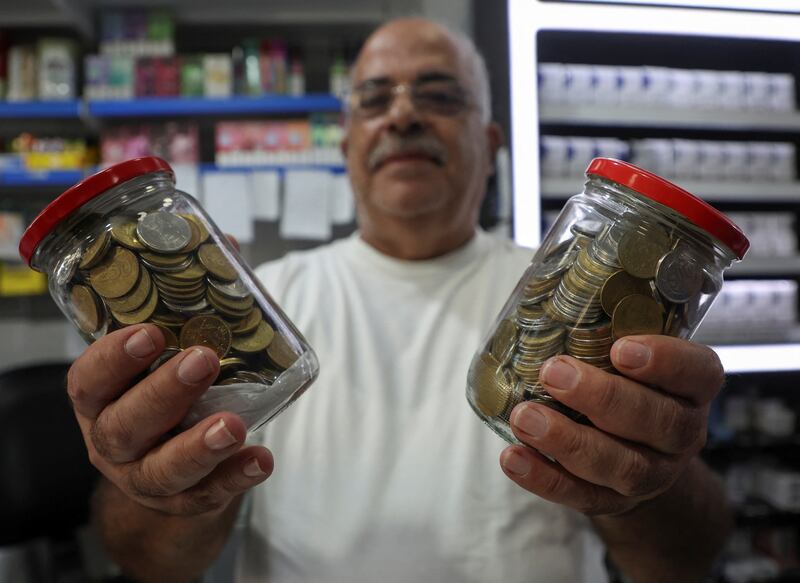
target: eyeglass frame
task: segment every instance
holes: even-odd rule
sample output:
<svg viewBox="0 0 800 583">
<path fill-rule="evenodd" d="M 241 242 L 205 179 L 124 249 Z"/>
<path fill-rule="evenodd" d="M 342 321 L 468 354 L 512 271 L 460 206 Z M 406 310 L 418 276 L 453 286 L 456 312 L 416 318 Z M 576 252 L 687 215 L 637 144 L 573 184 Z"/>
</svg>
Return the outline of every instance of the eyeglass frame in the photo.
<svg viewBox="0 0 800 583">
<path fill-rule="evenodd" d="M 402 94 L 407 94 L 412 105 L 418 112 L 446 117 L 454 117 L 475 108 L 476 104 L 469 91 L 455 78 L 448 74 L 440 73 L 431 73 L 420 77 L 410 82 L 393 83 L 391 79 L 384 77 L 365 80 L 346 94 L 343 100 L 345 104 L 348 115 L 361 119 L 375 119 L 386 115 L 393 107 L 397 97 Z M 427 104 L 420 105 L 415 96 L 415 91 L 427 84 L 432 84 L 439 82 L 450 83 L 457 91 L 460 102 L 451 106 L 455 108 L 452 112 L 435 111 L 435 105 Z M 381 88 L 386 87 L 390 99 L 380 111 L 370 114 L 358 110 L 362 107 L 356 103 L 358 93 L 371 87 Z"/>
</svg>

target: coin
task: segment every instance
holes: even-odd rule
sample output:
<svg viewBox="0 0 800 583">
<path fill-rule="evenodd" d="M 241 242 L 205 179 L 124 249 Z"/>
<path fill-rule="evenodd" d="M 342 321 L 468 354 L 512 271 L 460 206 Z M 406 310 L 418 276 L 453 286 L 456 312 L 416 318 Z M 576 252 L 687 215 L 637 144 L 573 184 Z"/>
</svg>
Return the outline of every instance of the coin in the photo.
<svg viewBox="0 0 800 583">
<path fill-rule="evenodd" d="M 474 363 L 471 372 L 472 385 L 475 392 L 475 403 L 480 412 L 489 417 L 497 417 L 504 411 L 511 396 L 512 387 L 507 381 L 507 377 L 500 372 L 501 368 L 500 363 L 490 353 L 484 352 Z"/>
<path fill-rule="evenodd" d="M 244 299 L 251 296 L 251 292 L 243 282 L 239 279 L 231 283 L 224 283 L 210 277 L 207 280 L 210 286 L 226 297 L 234 300 L 239 299 Z"/>
<path fill-rule="evenodd" d="M 266 349 L 272 341 L 275 335 L 274 329 L 262 320 L 258 325 L 255 331 L 246 335 L 234 336 L 231 342 L 231 347 L 239 352 L 246 353 L 253 353 L 260 352 Z"/>
<path fill-rule="evenodd" d="M 298 357 L 282 333 L 276 331 L 273 339 L 267 348 L 267 355 L 272 362 L 280 368 L 284 370 L 289 368 L 294 364 Z"/>
<path fill-rule="evenodd" d="M 182 327 L 179 338 L 181 348 L 185 349 L 197 345 L 207 346 L 216 352 L 219 358 L 223 358 L 227 353 L 230 347 L 232 335 L 228 326 L 221 318 L 211 315 L 199 315 L 191 318 Z"/>
<path fill-rule="evenodd" d="M 513 319 L 504 319 L 498 326 L 491 343 L 491 354 L 500 362 L 504 361 L 512 350 L 513 350 L 517 334 L 517 327 Z"/>
<path fill-rule="evenodd" d="M 139 239 L 145 246 L 154 251 L 163 253 L 176 252 L 182 250 L 191 241 L 192 231 L 186 219 L 165 211 L 158 211 L 146 215 L 139 220 L 136 231 Z"/>
<path fill-rule="evenodd" d="M 251 309 L 247 316 L 242 319 L 237 325 L 232 328 L 232 332 L 235 334 L 246 334 L 255 330 L 264 317 L 260 309 L 256 307 Z"/>
<path fill-rule="evenodd" d="M 175 348 L 180 349 L 180 344 L 178 339 L 174 332 L 169 328 L 165 326 L 161 325 L 157 325 L 163 336 L 165 341 L 165 346 L 168 348 Z"/>
<path fill-rule="evenodd" d="M 89 282 L 91 286 L 97 293 L 105 298 L 117 298 L 129 293 L 137 282 L 139 277 L 139 264 L 134 253 L 122 247 L 115 246 L 106 256 L 101 263 L 89 271 Z"/>
<path fill-rule="evenodd" d="M 109 309 L 119 312 L 128 312 L 136 310 L 142 306 L 149 297 L 152 285 L 152 281 L 147 269 L 140 269 L 140 274 L 139 279 L 133 289 L 127 294 L 119 298 L 106 298 L 105 302 Z"/>
<path fill-rule="evenodd" d="M 618 339 L 625 336 L 641 334 L 662 334 L 664 324 L 664 314 L 660 305 L 650 297 L 635 294 L 625 297 L 617 304 L 612 317 L 612 329 L 614 338 Z"/>
<path fill-rule="evenodd" d="M 103 316 L 99 299 L 96 295 L 89 287 L 82 285 L 73 285 L 70 292 L 71 305 L 75 321 L 81 331 L 87 334 L 93 334 L 99 330 L 102 326 L 103 320 Z"/>
<path fill-rule="evenodd" d="M 215 243 L 207 243 L 200 246 L 198 250 L 198 258 L 205 268 L 216 278 L 226 282 L 233 282 L 238 279 L 238 273 L 225 256 L 222 250 Z"/>
<path fill-rule="evenodd" d="M 666 254 L 659 260 L 655 277 L 655 283 L 660 293 L 669 301 L 675 303 L 683 303 L 687 302 L 701 291 L 704 281 L 704 273 L 698 261 L 692 256 L 677 249 Z"/>
<path fill-rule="evenodd" d="M 116 321 L 124 325 L 132 325 L 146 322 L 153 314 L 158 304 L 158 294 L 156 286 L 152 286 L 149 297 L 143 306 L 136 310 L 131 312 L 117 312 L 111 309 L 111 314 Z"/>
<path fill-rule="evenodd" d="M 116 217 L 111 220 L 111 227 L 110 234 L 114 241 L 132 250 L 138 251 L 147 249 L 139 240 L 136 233 L 137 226 L 137 222 L 129 218 L 121 217 Z"/>
<path fill-rule="evenodd" d="M 169 360 L 181 352 L 180 349 L 174 348 L 167 348 L 153 361 L 147 371 L 151 374 L 154 372 Z"/>
<path fill-rule="evenodd" d="M 178 215 L 184 218 L 191 223 L 198 230 L 200 238 L 199 243 L 205 242 L 209 238 L 209 233 L 204 223 L 200 217 L 196 215 L 192 214 L 182 214 L 184 213 Z"/>
<path fill-rule="evenodd" d="M 97 265 L 103 258 L 109 247 L 111 241 L 111 237 L 107 231 L 102 231 L 84 250 L 79 265 L 79 269 L 89 269 Z"/>
<path fill-rule="evenodd" d="M 671 242 L 668 236 L 659 228 L 654 228 L 646 231 L 634 230 L 626 232 L 622 237 L 619 243 L 619 260 L 625 270 L 633 276 L 641 278 L 651 278 L 655 277 L 658 261 L 670 250 Z"/>
<path fill-rule="evenodd" d="M 648 280 L 637 278 L 632 276 L 623 270 L 619 270 L 608 278 L 603 285 L 601 289 L 601 305 L 606 314 L 611 316 L 616 306 L 621 299 L 632 294 L 648 295 L 650 291 Z"/>
</svg>

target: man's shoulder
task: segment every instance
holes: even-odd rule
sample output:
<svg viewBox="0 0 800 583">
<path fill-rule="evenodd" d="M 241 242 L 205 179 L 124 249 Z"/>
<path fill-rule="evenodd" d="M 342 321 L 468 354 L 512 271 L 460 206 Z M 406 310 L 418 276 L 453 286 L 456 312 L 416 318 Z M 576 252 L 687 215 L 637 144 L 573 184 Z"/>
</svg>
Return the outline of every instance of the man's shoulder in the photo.
<svg viewBox="0 0 800 583">
<path fill-rule="evenodd" d="M 489 259 L 495 259 L 499 256 L 506 256 L 513 261 L 525 261 L 529 262 L 535 252 L 535 249 L 519 245 L 506 235 L 488 232 L 483 233 L 490 248 Z"/>
<path fill-rule="evenodd" d="M 267 282 L 275 282 L 293 277 L 312 270 L 318 270 L 324 265 L 328 265 L 335 261 L 345 252 L 349 239 L 341 239 L 307 250 L 291 251 L 282 257 L 262 264 L 255 269 L 255 273 L 260 280 Z"/>
</svg>

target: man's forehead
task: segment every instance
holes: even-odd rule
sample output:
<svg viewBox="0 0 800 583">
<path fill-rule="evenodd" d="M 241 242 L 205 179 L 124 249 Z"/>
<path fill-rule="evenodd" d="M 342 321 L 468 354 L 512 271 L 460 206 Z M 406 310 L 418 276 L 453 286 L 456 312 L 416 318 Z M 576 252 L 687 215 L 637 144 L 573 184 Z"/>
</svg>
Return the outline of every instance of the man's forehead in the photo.
<svg viewBox="0 0 800 583">
<path fill-rule="evenodd" d="M 371 38 L 358 58 L 354 78 L 356 83 L 375 78 L 388 78 L 394 80 L 414 80 L 426 74 L 433 73 L 444 74 L 463 81 L 466 73 L 463 63 L 463 59 L 454 43 L 446 35 L 407 32 L 403 34 L 393 31 L 386 34 L 378 34 Z"/>
</svg>

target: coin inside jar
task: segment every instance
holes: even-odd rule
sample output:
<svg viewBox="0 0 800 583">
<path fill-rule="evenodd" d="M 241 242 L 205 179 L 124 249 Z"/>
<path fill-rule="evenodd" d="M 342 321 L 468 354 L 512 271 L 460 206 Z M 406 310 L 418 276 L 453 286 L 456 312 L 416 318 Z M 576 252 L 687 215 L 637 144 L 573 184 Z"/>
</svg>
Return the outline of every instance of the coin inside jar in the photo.
<svg viewBox="0 0 800 583">
<path fill-rule="evenodd" d="M 140 241 L 149 249 L 156 252 L 166 253 L 180 251 L 191 241 L 192 231 L 186 219 L 174 214 L 164 211 L 157 211 L 146 215 L 139 220 L 136 232 Z"/>
<path fill-rule="evenodd" d="M 238 278 L 238 273 L 225 256 L 221 249 L 215 243 L 207 243 L 200 246 L 198 250 L 198 257 L 203 266 L 216 278 L 225 282 L 235 282 Z"/>
<path fill-rule="evenodd" d="M 76 322 L 80 330 L 87 334 L 93 334 L 101 328 L 103 321 L 103 316 L 99 299 L 89 287 L 82 285 L 73 285 L 70 292 L 70 297 L 72 309 Z"/>
<path fill-rule="evenodd" d="M 89 282 L 91 286 L 97 293 L 105 298 L 117 298 L 125 295 L 131 291 L 139 279 L 139 264 L 134 253 L 122 247 L 115 247 L 107 255 L 99 265 L 89 270 Z"/>
<path fill-rule="evenodd" d="M 185 349 L 197 345 L 207 346 L 216 352 L 219 358 L 223 358 L 227 353 L 230 347 L 232 335 L 229 327 L 221 318 L 211 315 L 198 315 L 188 320 L 182 327 L 179 339 L 181 348 Z"/>
<path fill-rule="evenodd" d="M 615 340 L 629 335 L 650 334 L 662 334 L 664 325 L 664 312 L 660 305 L 650 297 L 642 295 L 631 295 L 624 298 L 617 304 L 612 317 L 612 330 Z"/>
</svg>

